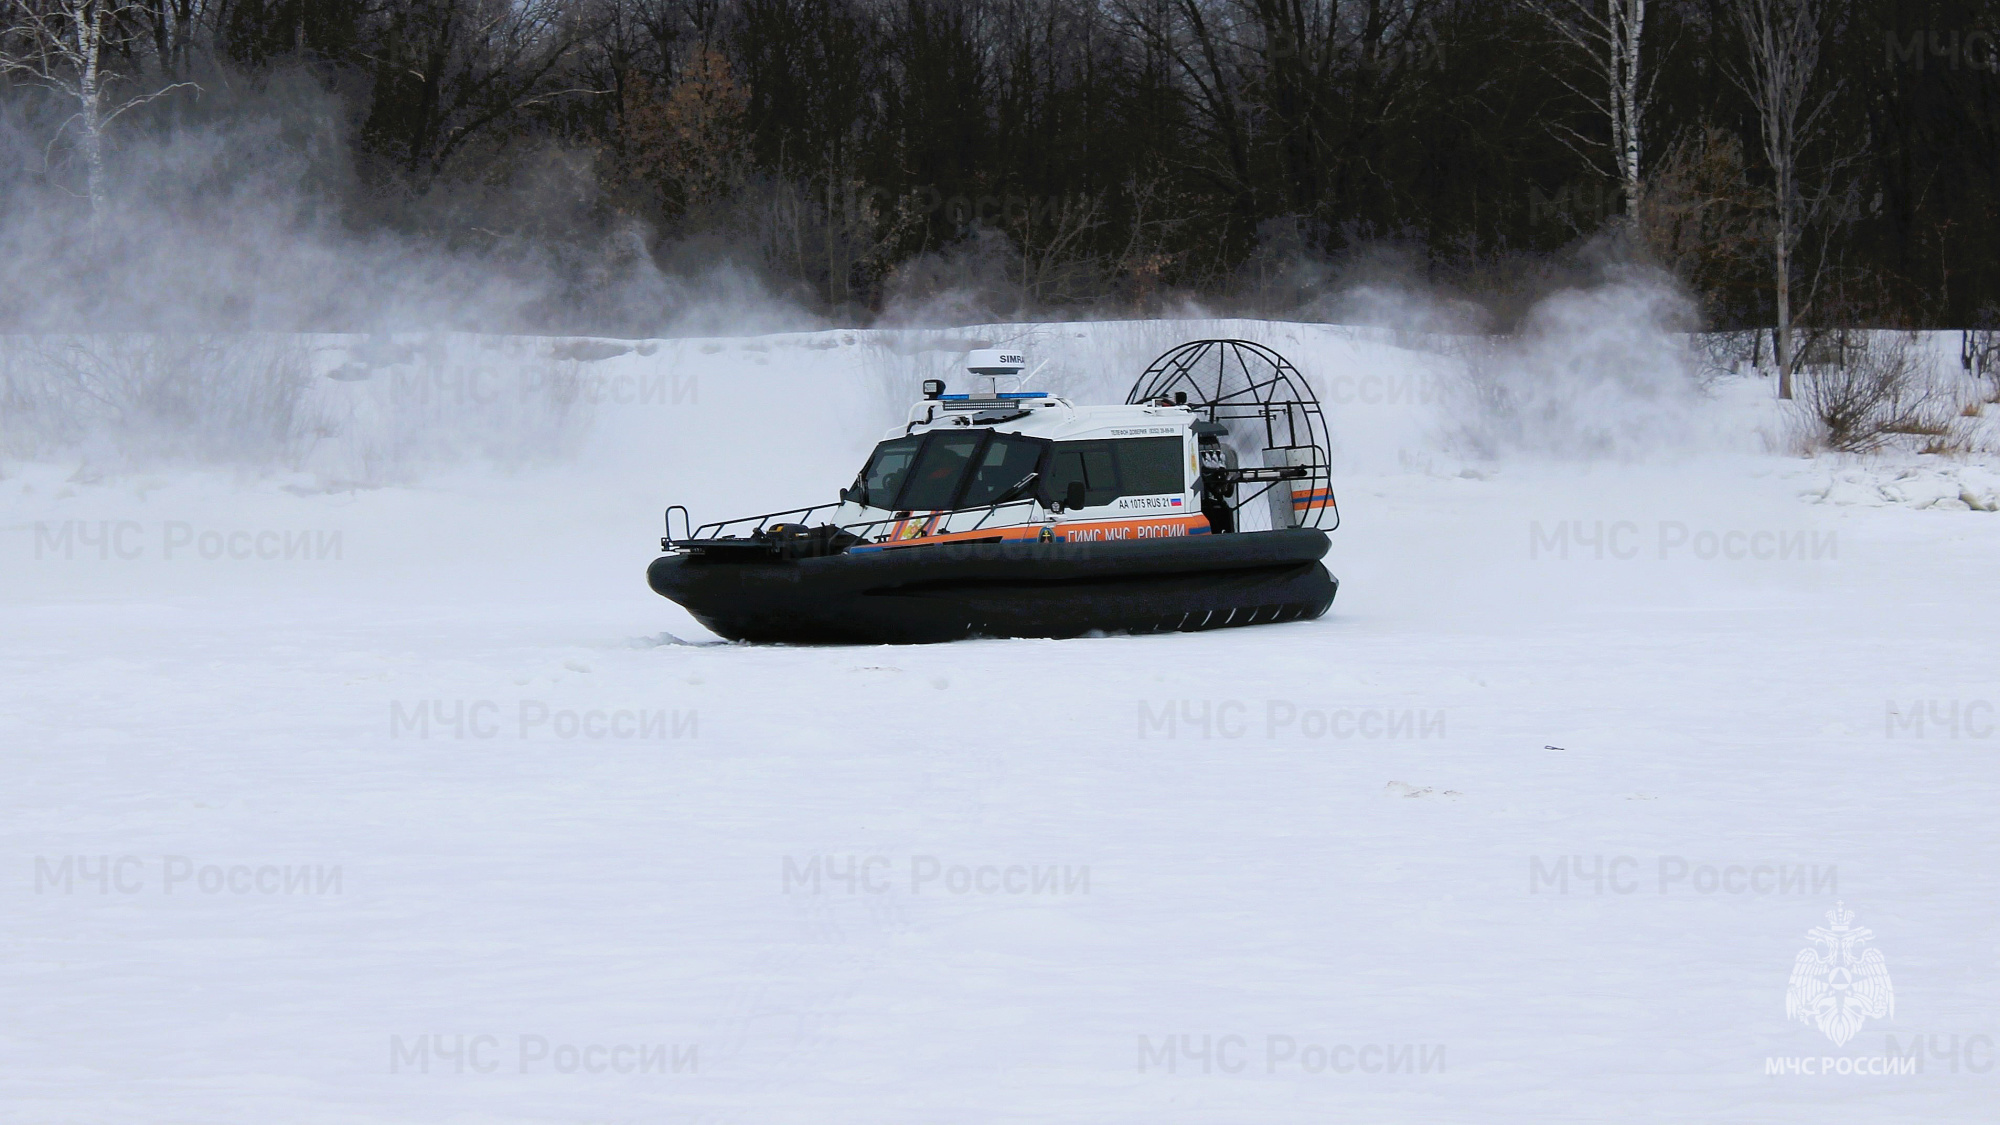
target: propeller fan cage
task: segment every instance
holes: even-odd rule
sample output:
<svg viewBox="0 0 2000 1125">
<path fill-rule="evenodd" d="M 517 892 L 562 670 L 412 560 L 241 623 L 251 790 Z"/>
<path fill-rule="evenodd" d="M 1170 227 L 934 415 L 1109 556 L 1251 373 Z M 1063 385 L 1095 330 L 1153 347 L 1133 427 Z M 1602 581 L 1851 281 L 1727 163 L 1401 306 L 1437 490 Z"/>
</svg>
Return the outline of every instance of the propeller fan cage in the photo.
<svg viewBox="0 0 2000 1125">
<path fill-rule="evenodd" d="M 1266 465 L 1305 463 L 1310 473 L 1303 481 L 1270 483 L 1236 500 L 1232 506 L 1239 511 L 1274 488 L 1292 485 L 1327 495 L 1324 503 L 1310 504 L 1296 514 L 1297 525 L 1328 530 L 1338 527 L 1339 515 L 1331 494 L 1329 433 L 1320 403 L 1302 374 L 1283 356 L 1262 344 L 1240 339 L 1212 339 L 1187 342 L 1161 355 L 1144 370 L 1128 395 L 1127 405 L 1173 402 L 1177 392 L 1186 394 L 1186 404 L 1208 421 L 1223 425 L 1239 451 L 1262 448 Z"/>
</svg>

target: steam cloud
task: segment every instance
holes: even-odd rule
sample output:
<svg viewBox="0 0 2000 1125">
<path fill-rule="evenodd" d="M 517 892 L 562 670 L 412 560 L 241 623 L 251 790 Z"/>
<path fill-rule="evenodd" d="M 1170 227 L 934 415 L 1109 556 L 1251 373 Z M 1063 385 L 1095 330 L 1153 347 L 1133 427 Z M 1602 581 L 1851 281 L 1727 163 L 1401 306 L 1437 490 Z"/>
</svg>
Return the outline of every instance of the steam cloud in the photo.
<svg viewBox="0 0 2000 1125">
<path fill-rule="evenodd" d="M 16 458 L 78 457 L 108 467 L 191 461 L 296 468 L 345 441 L 341 471 L 394 478 L 437 459 L 560 456 L 588 425 L 576 356 L 522 334 L 600 333 L 631 338 L 742 335 L 826 328 L 825 321 L 722 254 L 669 273 L 648 232 L 617 220 L 597 197 L 590 159 L 549 149 L 506 185 L 437 191 L 402 201 L 449 237 L 420 236 L 350 214 L 357 171 L 345 164 L 340 101 L 309 79 L 281 77 L 167 133 L 123 133 L 107 211 L 92 221 L 82 201 L 27 173 L 42 161 L 42 129 L 17 115 L 0 118 L 0 160 L 18 171 L 0 181 L 0 325 L 1 455 Z M 1626 269 L 1544 297 L 1509 336 L 1484 335 L 1492 318 L 1471 299 L 1425 287 L 1375 257 L 1344 271 L 1296 258 L 1258 299 L 1282 290 L 1292 317 L 1389 328 L 1393 345 L 1445 357 L 1451 392 L 1436 425 L 1449 445 L 1480 455 L 1630 456 L 1691 442 L 1699 391 L 1685 342 L 1691 307 L 1665 276 Z M 1216 313 L 1180 296 L 1159 303 L 1181 317 L 1112 331 L 1105 347 L 1085 346 L 1061 326 L 1003 325 L 946 333 L 925 326 L 1033 317 L 1034 301 L 1006 272 L 1004 239 L 989 231 L 962 247 L 915 260 L 898 275 L 880 318 L 884 385 L 953 371 L 953 349 L 979 342 L 1021 344 L 1053 362 L 1039 383 L 1093 401 L 1118 401 L 1140 366 Z M 464 371 L 496 371 L 515 392 L 502 405 L 440 406 Z M 387 402 L 383 390 L 337 386 L 414 370 L 438 389 L 437 402 Z"/>
</svg>

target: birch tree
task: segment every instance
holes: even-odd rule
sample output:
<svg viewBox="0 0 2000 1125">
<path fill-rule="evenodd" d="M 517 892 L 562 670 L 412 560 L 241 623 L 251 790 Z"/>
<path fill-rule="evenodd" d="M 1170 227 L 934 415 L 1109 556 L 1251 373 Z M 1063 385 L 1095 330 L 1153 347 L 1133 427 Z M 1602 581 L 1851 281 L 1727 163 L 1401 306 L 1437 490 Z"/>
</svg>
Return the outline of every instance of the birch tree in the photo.
<svg viewBox="0 0 2000 1125">
<path fill-rule="evenodd" d="M 0 73 L 43 86 L 76 107 L 51 140 L 50 149 L 73 127 L 85 165 L 86 193 L 95 222 L 108 207 L 105 167 L 105 134 L 110 124 L 124 112 L 194 83 L 178 81 L 121 101 L 115 93 L 129 78 L 106 65 L 136 38 L 145 11 L 141 5 L 117 0 L 0 0 L 8 14 L 6 30 L 0 33 Z"/>
<path fill-rule="evenodd" d="M 1583 88 L 1558 72 L 1556 78 L 1608 122 L 1615 177 L 1622 187 L 1625 216 L 1636 221 L 1641 187 L 1641 164 L 1645 111 L 1652 98 L 1653 79 L 1642 77 L 1642 48 L 1646 17 L 1646 0 L 1527 0 L 1527 6 L 1563 41 L 1588 58 L 1593 77 L 1591 88 Z M 1585 150 L 1597 148 L 1600 143 L 1566 128 L 1562 141 L 1594 164 Z"/>
<path fill-rule="evenodd" d="M 1793 398 L 1792 279 L 1794 256 L 1804 226 L 1831 192 L 1825 184 L 1808 199 L 1801 192 L 1800 159 L 1803 149 L 1818 136 L 1839 87 L 1835 85 L 1814 92 L 1823 38 L 1824 0 L 1735 0 L 1734 15 L 1747 49 L 1746 65 L 1730 70 L 1732 80 L 1752 102 L 1758 116 L 1764 154 L 1772 172 L 1776 230 L 1774 234 L 1774 281 L 1777 325 L 1775 345 L 1781 399 Z"/>
</svg>

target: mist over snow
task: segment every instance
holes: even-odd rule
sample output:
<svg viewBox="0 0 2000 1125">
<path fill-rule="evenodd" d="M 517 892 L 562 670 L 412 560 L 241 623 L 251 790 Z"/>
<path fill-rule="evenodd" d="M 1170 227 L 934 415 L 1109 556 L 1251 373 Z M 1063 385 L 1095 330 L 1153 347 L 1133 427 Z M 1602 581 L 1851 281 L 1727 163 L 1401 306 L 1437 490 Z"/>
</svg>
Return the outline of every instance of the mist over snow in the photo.
<svg viewBox="0 0 2000 1125">
<path fill-rule="evenodd" d="M 12 172 L 0 175 L 0 332 L 260 332 L 611 331 L 629 335 L 753 333 L 816 325 L 819 321 L 722 253 L 683 258 L 673 272 L 661 270 L 646 230 L 606 210 L 592 155 L 549 146 L 534 151 L 499 182 L 386 187 L 385 214 L 370 214 L 346 138 L 354 124 L 333 92 L 303 75 L 279 75 L 252 86 L 211 89 L 179 109 L 189 119 L 167 130 L 121 132 L 101 211 L 31 174 L 46 163 L 45 123 L 0 113 L 0 155 Z"/>
<path fill-rule="evenodd" d="M 1150 319 L 1069 320 L 1038 314 L 1063 278 L 1034 273 L 997 231 L 915 257 L 893 271 L 880 312 L 840 328 L 719 242 L 668 244 L 606 205 L 592 154 L 549 146 L 531 151 L 503 180 L 401 189 L 407 223 L 358 213 L 348 113 L 331 90 L 300 74 L 218 86 L 179 106 L 173 128 L 121 132 L 101 214 L 30 173 L 44 158 L 41 122 L 12 109 L 0 117 L 0 152 L 15 172 L 0 178 L 0 458 L 74 458 L 102 473 L 170 464 L 212 464 L 370 482 L 407 481 L 446 464 L 551 465 L 602 445 L 604 418 L 678 380 L 712 399 L 744 379 L 778 402 L 826 395 L 869 402 L 875 420 L 841 439 L 851 450 L 897 420 L 922 378 L 956 376 L 964 350 L 982 342 L 1028 348 L 1039 384 L 1085 401 L 1120 401 L 1148 360 L 1191 337 L 1243 335 L 1287 353 L 1321 392 L 1346 465 L 1398 466 L 1412 457 L 1624 459 L 1735 444 L 1727 423 L 1708 422 L 1689 343 L 1692 307 L 1663 274 L 1594 265 L 1548 291 L 1496 336 L 1491 312 L 1463 294 L 1425 285 L 1394 252 L 1357 252 L 1337 267 L 1279 243 L 1249 269 L 1260 278 L 1233 301 L 1162 291 Z M 769 337 L 767 367 L 720 364 L 748 337 Z M 1291 310 L 1272 319 L 1239 319 L 1229 308 L 1246 303 Z"/>
<path fill-rule="evenodd" d="M 1696 320 L 1689 302 L 1665 277 L 1653 276 L 1553 294 L 1534 307 L 1517 334 L 1468 339 L 1461 355 L 1465 368 L 1451 395 L 1453 436 L 1482 457 L 1527 453 L 1567 459 L 1624 458 L 1750 446 L 1749 436 L 1717 432 L 1726 421 L 1707 407 L 1699 358 L 1687 333 Z"/>
<path fill-rule="evenodd" d="M 786 448 L 828 426 L 829 414 L 851 420 L 846 442 L 865 444 L 901 420 L 924 378 L 965 386 L 962 357 L 973 346 L 1021 347 L 1030 354 L 1033 385 L 1086 402 L 1122 402 L 1141 369 L 1156 356 L 1187 339 L 1234 336 L 1269 344 L 1297 364 L 1328 410 L 1338 464 L 1392 470 L 1401 456 L 1425 453 L 1471 460 L 1636 458 L 1731 443 L 1718 417 L 1703 430 L 1704 397 L 1693 376 L 1686 341 L 1642 322 L 1607 319 L 1648 313 L 1644 298 L 1626 294 L 1563 295 L 1519 338 L 1415 337 L 1388 329 L 1225 319 L 981 325 L 948 329 L 839 329 L 767 336 L 629 340 L 436 332 L 363 335 L 211 332 L 14 334 L 0 339 L 8 408 L 0 449 L 15 459 L 80 458 L 108 471 L 181 463 L 320 472 L 348 479 L 388 482 L 445 463 L 552 464 L 614 436 L 620 419 L 647 415 L 679 441 L 698 437 L 680 427 L 713 424 L 713 404 L 743 394 L 759 429 L 779 428 Z"/>
</svg>

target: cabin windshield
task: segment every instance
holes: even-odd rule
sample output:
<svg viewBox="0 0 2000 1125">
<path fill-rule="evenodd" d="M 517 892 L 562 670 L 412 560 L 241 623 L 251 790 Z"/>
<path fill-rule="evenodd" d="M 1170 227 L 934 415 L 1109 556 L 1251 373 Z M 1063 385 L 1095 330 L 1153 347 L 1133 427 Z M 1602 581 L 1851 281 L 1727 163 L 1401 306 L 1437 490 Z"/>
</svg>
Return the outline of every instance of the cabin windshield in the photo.
<svg viewBox="0 0 2000 1125">
<path fill-rule="evenodd" d="M 935 433 L 930 436 L 905 488 L 898 509 L 914 511 L 935 511 L 950 510 L 962 479 L 977 449 L 987 435 L 976 430 L 947 433 Z"/>
<path fill-rule="evenodd" d="M 1016 486 L 1032 485 L 1029 475 L 1036 472 L 1048 442 L 1014 435 L 994 434 L 975 460 L 973 469 L 957 506 L 961 508 L 980 507 L 1015 498 Z"/>
<path fill-rule="evenodd" d="M 986 506 L 1016 498 L 1015 491 L 1039 468 L 1050 443 L 1045 440 L 982 430 L 940 432 L 893 439 L 880 443 L 858 479 L 862 495 L 853 498 L 874 508 L 905 511 L 945 511 Z"/>
</svg>

